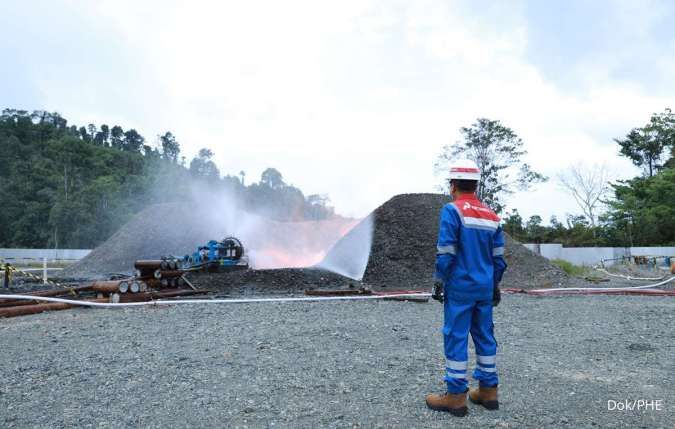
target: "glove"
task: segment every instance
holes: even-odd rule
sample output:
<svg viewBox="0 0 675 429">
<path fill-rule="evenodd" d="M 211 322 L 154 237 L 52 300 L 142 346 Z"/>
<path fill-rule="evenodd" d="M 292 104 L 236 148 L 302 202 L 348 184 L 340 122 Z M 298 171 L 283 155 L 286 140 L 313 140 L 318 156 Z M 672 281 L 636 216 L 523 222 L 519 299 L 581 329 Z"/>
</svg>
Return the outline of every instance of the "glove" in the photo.
<svg viewBox="0 0 675 429">
<path fill-rule="evenodd" d="M 498 285 L 495 285 L 493 289 L 493 301 L 492 299 L 493 307 L 494 307 L 498 306 L 501 300 L 501 292 Z"/>
<path fill-rule="evenodd" d="M 444 292 L 443 283 L 439 281 L 436 281 L 433 286 L 432 291 L 431 298 L 438 301 L 441 303 L 445 302 L 444 301 Z"/>
</svg>

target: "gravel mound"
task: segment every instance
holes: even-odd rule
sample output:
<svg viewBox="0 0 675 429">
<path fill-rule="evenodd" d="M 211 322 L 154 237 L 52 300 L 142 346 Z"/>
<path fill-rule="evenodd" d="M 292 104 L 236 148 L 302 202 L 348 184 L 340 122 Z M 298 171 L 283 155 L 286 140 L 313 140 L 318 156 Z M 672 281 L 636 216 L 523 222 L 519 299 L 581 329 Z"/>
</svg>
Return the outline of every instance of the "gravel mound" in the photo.
<svg viewBox="0 0 675 429">
<path fill-rule="evenodd" d="M 358 288 L 364 286 L 359 282 L 329 271 L 310 268 L 291 268 L 287 269 L 248 270 L 225 273 L 191 273 L 188 280 L 198 288 L 210 290 L 235 296 L 246 296 L 258 294 L 297 294 L 308 290 L 320 288 L 334 289 L 351 287 Z"/>
<path fill-rule="evenodd" d="M 505 256 L 508 266 L 501 283 L 502 287 L 518 288 L 525 289 L 571 287 L 587 287 L 588 285 L 580 279 L 568 276 L 562 269 L 557 266 L 552 264 L 545 258 L 536 254 L 512 238 L 506 233 L 506 237 Z"/>
<path fill-rule="evenodd" d="M 433 277 L 440 212 L 443 206 L 449 202 L 448 196 L 439 194 L 402 194 L 394 197 L 375 210 L 370 216 L 374 218 L 374 232 L 370 257 L 362 282 L 381 287 L 402 287 L 407 289 L 430 288 L 433 282 Z M 507 236 L 505 255 L 509 267 L 501 284 L 505 287 L 531 288 L 550 287 L 565 287 L 577 282 L 570 278 L 562 270 Z M 365 221 L 358 225 L 344 237 L 330 250 L 322 264 L 337 263 L 342 259 L 349 258 L 354 248 L 359 246 L 358 237 L 363 236 L 359 229 L 367 227 L 369 222 Z"/>
</svg>

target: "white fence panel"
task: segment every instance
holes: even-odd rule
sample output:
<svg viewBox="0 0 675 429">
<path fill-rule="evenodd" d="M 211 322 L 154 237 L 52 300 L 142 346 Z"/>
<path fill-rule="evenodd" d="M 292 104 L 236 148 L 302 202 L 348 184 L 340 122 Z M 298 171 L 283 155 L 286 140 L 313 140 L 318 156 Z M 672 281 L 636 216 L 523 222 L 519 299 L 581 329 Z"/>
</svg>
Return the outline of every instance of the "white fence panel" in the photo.
<svg viewBox="0 0 675 429">
<path fill-rule="evenodd" d="M 24 249 L 0 248 L 0 258 L 7 259 L 15 261 L 42 260 L 45 258 L 49 260 L 78 260 L 83 258 L 91 252 L 91 249 Z"/>
<path fill-rule="evenodd" d="M 553 243 L 551 244 L 525 244 L 526 247 L 536 253 L 549 259 L 561 259 L 572 263 L 576 265 L 584 265 L 589 266 L 598 264 L 603 260 L 608 261 L 604 263 L 609 266 L 615 262 L 611 259 L 616 259 L 626 256 L 669 256 L 675 259 L 675 247 L 636 247 L 626 248 L 618 247 L 614 248 L 610 247 L 579 247 L 569 248 L 563 247 L 561 244 Z"/>
</svg>

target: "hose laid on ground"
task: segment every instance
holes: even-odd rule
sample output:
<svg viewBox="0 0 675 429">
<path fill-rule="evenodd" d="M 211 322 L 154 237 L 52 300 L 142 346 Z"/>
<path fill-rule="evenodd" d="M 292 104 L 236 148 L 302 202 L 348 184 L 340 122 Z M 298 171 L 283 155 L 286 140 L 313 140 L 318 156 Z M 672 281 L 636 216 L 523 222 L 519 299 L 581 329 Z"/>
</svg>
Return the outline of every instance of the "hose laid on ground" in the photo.
<svg viewBox="0 0 675 429">
<path fill-rule="evenodd" d="M 389 293 L 385 294 L 358 296 L 332 296 L 310 297 L 262 298 L 202 299 L 180 300 L 160 300 L 140 302 L 120 303 L 108 303 L 92 302 L 59 298 L 24 295 L 0 294 L 0 299 L 42 301 L 92 307 L 112 308 L 165 305 L 184 304 L 223 304 L 246 303 L 279 302 L 304 302 L 369 300 L 390 298 L 415 297 L 430 297 L 431 293 Z M 504 289 L 505 292 L 532 294 L 538 295 L 549 294 L 553 295 L 570 293 L 577 294 L 585 294 L 620 293 L 624 292 L 632 294 L 657 295 L 675 295 L 675 291 L 652 289 L 675 280 L 675 276 L 666 280 L 652 285 L 612 288 L 560 288 L 527 290 L 519 289 Z"/>
<path fill-rule="evenodd" d="M 590 290 L 597 291 L 620 291 L 625 290 L 648 289 L 652 289 L 659 286 L 666 284 L 675 280 L 675 276 L 670 278 L 662 281 L 658 283 L 648 285 L 636 286 L 608 288 L 561 288 L 541 289 L 537 289 L 531 290 L 531 292 L 540 293 L 546 292 L 569 291 L 586 291 Z"/>
<path fill-rule="evenodd" d="M 0 299 L 43 301 L 93 307 L 113 308 L 118 307 L 144 306 L 151 305 L 195 304 L 245 303 L 276 302 L 296 302 L 319 301 L 360 300 L 409 297 L 430 297 L 430 293 L 408 293 L 404 294 L 395 294 L 352 296 L 298 297 L 276 298 L 212 299 L 170 300 L 160 300 L 140 302 L 120 303 L 104 303 L 74 300 L 60 298 L 44 297 L 40 297 L 28 295 L 6 295 L 0 294 Z"/>
<path fill-rule="evenodd" d="M 646 278 L 642 278 L 619 274 L 611 273 L 605 269 L 596 267 L 595 269 L 608 275 L 614 277 L 622 278 L 628 280 L 638 280 L 653 281 L 657 281 L 665 278 L 667 276 L 665 275 L 660 277 L 650 278 L 652 277 Z"/>
</svg>

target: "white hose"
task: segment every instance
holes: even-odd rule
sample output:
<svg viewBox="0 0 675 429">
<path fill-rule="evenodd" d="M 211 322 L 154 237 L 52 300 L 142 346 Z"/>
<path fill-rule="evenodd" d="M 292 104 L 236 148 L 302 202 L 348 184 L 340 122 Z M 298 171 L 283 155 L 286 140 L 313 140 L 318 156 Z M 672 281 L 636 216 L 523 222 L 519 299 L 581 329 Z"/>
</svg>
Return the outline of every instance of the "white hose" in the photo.
<svg viewBox="0 0 675 429">
<path fill-rule="evenodd" d="M 614 277 L 622 278 L 628 280 L 643 280 L 647 281 L 658 280 L 664 279 L 666 276 L 657 277 L 651 278 L 652 277 L 646 278 L 648 277 L 644 278 L 635 277 L 619 274 L 611 273 L 605 269 L 596 267 L 595 269 L 608 275 Z"/>
<path fill-rule="evenodd" d="M 92 307 L 102 307 L 106 308 L 157 305 L 190 304 L 214 304 L 276 302 L 296 302 L 319 301 L 356 300 L 381 299 L 395 297 L 429 297 L 431 293 L 411 293 L 409 294 L 375 295 L 359 296 L 342 296 L 308 297 L 270 298 L 223 299 L 201 299 L 179 300 L 160 300 L 139 302 L 121 303 L 105 303 L 84 301 L 49 297 L 43 297 L 27 295 L 6 295 L 0 294 L 0 299 L 42 301 Z"/>
<path fill-rule="evenodd" d="M 588 290 L 605 291 L 619 291 L 641 289 L 649 289 L 660 286 L 666 284 L 675 280 L 675 276 L 670 278 L 654 284 L 640 286 L 618 287 L 594 288 L 563 288 L 541 289 L 535 289 L 531 291 L 534 292 L 562 291 L 584 291 Z"/>
<path fill-rule="evenodd" d="M 188 304 L 224 304 L 247 303 L 278 302 L 302 302 L 335 301 L 372 300 L 376 299 L 412 297 L 430 297 L 431 293 L 411 293 L 407 294 L 372 295 L 362 296 L 341 296 L 307 297 L 265 298 L 223 299 L 200 299 L 178 300 L 161 300 L 125 303 L 103 303 L 59 298 L 24 295 L 0 294 L 0 299 L 36 301 L 42 301 L 92 307 L 112 308 L 146 306 Z M 583 291 L 591 290 L 598 291 L 620 291 L 640 289 L 648 289 L 663 285 L 675 280 L 675 276 L 655 284 L 640 286 L 612 288 L 565 288 L 535 289 L 530 292 Z"/>
</svg>

